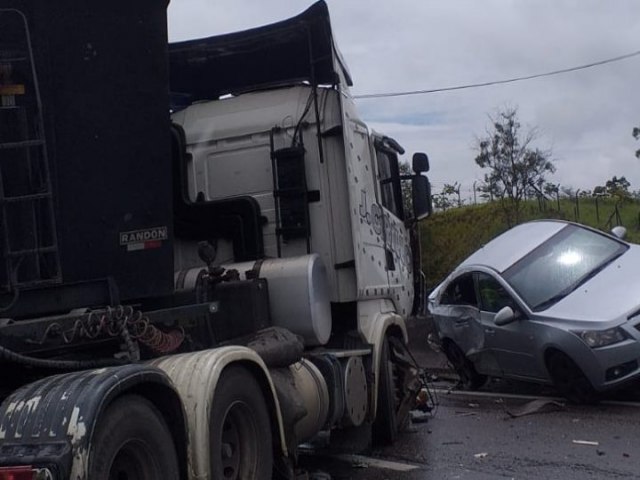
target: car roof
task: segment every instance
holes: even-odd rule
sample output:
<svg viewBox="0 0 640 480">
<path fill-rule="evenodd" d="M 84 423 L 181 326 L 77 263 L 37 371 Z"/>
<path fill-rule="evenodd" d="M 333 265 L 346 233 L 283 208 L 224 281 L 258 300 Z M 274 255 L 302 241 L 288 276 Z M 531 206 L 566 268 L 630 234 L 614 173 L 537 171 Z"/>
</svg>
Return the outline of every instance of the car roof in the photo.
<svg viewBox="0 0 640 480">
<path fill-rule="evenodd" d="M 458 269 L 469 267 L 475 265 L 483 265 L 502 273 L 512 265 L 538 246 L 567 226 L 570 222 L 552 220 L 530 222 L 518 225 L 498 236 L 472 254 L 459 265 Z"/>
</svg>

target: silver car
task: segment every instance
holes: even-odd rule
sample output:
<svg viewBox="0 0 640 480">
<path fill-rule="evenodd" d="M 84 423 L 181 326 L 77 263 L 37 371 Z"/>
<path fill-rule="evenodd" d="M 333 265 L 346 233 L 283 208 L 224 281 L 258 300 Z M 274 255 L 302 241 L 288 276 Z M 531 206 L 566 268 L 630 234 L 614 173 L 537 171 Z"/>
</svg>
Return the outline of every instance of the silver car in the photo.
<svg viewBox="0 0 640 480">
<path fill-rule="evenodd" d="M 564 396 L 576 402 L 594 401 L 598 392 L 618 387 L 640 377 L 640 247 L 599 231 L 570 222 L 545 220 L 522 224 L 497 237 L 462 262 L 429 296 L 429 308 L 435 322 L 444 351 L 467 388 L 479 388 L 488 376 L 505 377 L 543 383 L 553 383 Z"/>
</svg>

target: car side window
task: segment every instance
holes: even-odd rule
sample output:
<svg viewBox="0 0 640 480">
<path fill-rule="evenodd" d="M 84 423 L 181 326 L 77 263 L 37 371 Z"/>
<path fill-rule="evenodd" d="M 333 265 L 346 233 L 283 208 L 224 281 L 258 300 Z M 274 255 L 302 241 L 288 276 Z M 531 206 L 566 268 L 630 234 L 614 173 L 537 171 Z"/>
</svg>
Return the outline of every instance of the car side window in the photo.
<svg viewBox="0 0 640 480">
<path fill-rule="evenodd" d="M 446 289 L 441 300 L 441 304 L 458 305 L 468 305 L 477 306 L 478 303 L 473 282 L 473 278 L 471 274 L 465 274 L 451 282 Z"/>
<path fill-rule="evenodd" d="M 507 305 L 515 309 L 516 304 L 512 297 L 500 283 L 494 278 L 486 273 L 478 272 L 477 274 L 478 290 L 480 298 L 480 307 L 482 311 L 496 313 Z"/>
</svg>

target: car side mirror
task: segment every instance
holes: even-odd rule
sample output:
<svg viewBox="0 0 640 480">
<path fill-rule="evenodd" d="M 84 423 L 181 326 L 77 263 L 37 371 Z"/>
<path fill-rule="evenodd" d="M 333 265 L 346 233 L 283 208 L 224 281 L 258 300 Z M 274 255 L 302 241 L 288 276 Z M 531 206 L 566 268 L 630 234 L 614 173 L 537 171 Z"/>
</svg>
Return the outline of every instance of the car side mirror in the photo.
<svg viewBox="0 0 640 480">
<path fill-rule="evenodd" d="M 503 326 L 508 324 L 516 320 L 516 314 L 513 309 L 509 306 L 505 306 L 495 314 L 494 319 L 494 323 L 498 326 Z"/>
<path fill-rule="evenodd" d="M 627 229 L 623 226 L 616 226 L 611 229 L 611 234 L 620 239 L 624 239 L 626 235 L 627 231 Z"/>
</svg>

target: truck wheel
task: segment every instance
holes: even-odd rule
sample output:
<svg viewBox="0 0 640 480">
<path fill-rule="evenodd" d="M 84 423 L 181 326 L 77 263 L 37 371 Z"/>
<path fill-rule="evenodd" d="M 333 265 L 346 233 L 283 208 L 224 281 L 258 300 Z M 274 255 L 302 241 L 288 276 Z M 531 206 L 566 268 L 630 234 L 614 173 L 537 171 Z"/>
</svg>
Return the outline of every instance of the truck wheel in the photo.
<svg viewBox="0 0 640 480">
<path fill-rule="evenodd" d="M 598 402 L 597 393 L 588 379 L 575 362 L 567 355 L 559 351 L 554 351 L 548 358 L 547 365 L 554 385 L 560 393 L 571 402 L 579 404 L 586 404 Z"/>
<path fill-rule="evenodd" d="M 109 406 L 97 425 L 91 449 L 91 462 L 89 478 L 93 480 L 148 480 L 165 479 L 176 480 L 180 478 L 178 461 L 171 433 L 161 415 L 151 402 L 138 395 L 126 395 L 116 400 Z"/>
<path fill-rule="evenodd" d="M 392 443 L 396 440 L 398 433 L 397 404 L 394 370 L 394 365 L 391 359 L 389 341 L 385 337 L 381 350 L 379 368 L 379 372 L 376 416 L 373 424 L 372 437 L 373 443 L 380 445 L 388 445 Z"/>
<path fill-rule="evenodd" d="M 460 379 L 460 385 L 464 388 L 470 390 L 477 390 L 485 384 L 487 377 L 477 372 L 472 362 L 467 358 L 462 350 L 452 341 L 449 340 L 444 343 L 443 348 L 445 355 Z"/>
<path fill-rule="evenodd" d="M 261 389 L 256 379 L 245 368 L 232 365 L 224 370 L 217 384 L 211 409 L 210 430 L 211 470 L 211 478 L 229 480 L 255 480 L 270 479 L 272 475 L 273 455 L 270 422 L 265 400 Z"/>
</svg>

